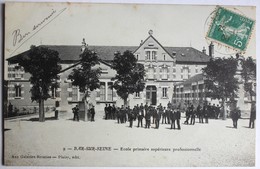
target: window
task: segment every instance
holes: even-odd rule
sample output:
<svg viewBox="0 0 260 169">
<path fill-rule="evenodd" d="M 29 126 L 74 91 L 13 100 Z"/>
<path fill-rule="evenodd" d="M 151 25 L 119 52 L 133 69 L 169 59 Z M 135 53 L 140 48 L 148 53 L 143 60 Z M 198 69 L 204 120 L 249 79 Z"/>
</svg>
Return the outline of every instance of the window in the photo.
<svg viewBox="0 0 260 169">
<path fill-rule="evenodd" d="M 188 67 L 184 67 L 186 68 L 183 68 L 182 73 L 183 71 L 183 75 L 182 79 L 188 79 L 189 78 L 188 74 L 190 73 L 190 69 Z"/>
<path fill-rule="evenodd" d="M 138 60 L 138 55 L 136 55 L 136 59 Z"/>
<path fill-rule="evenodd" d="M 154 68 L 150 67 L 149 69 L 148 67 L 148 79 L 154 79 Z"/>
<path fill-rule="evenodd" d="M 166 59 L 164 54 L 164 61 Z"/>
<path fill-rule="evenodd" d="M 167 98 L 167 87 L 163 87 L 162 90 L 162 96 L 163 98 Z"/>
<path fill-rule="evenodd" d="M 177 72 L 176 71 L 175 67 L 174 69 L 173 67 L 173 73 Z"/>
<path fill-rule="evenodd" d="M 52 86 L 51 89 L 51 97 L 53 98 L 60 97 L 60 93 L 61 92 L 57 91 L 57 88 L 61 87 L 60 86 L 59 82 L 56 87 L 55 89 L 55 86 Z"/>
<path fill-rule="evenodd" d="M 198 69 L 195 69 L 195 72 L 198 73 Z"/>
<path fill-rule="evenodd" d="M 108 82 L 108 87 L 107 91 L 108 89 L 107 93 L 108 91 L 107 95 L 108 93 L 107 99 L 108 101 L 112 101 L 113 99 L 113 91 L 112 87 L 113 83 L 112 82 Z"/>
<path fill-rule="evenodd" d="M 51 97 L 54 98 L 56 97 L 56 89 L 53 85 L 51 88 Z"/>
<path fill-rule="evenodd" d="M 73 83 L 69 82 L 69 88 L 72 88 L 72 84 Z"/>
<path fill-rule="evenodd" d="M 72 101 L 78 101 L 78 88 L 77 87 L 73 87 L 72 90 Z"/>
<path fill-rule="evenodd" d="M 105 98 L 106 93 L 105 82 L 101 82 L 100 85 L 100 99 L 101 101 L 105 101 L 106 97 Z"/>
<path fill-rule="evenodd" d="M 167 76 L 168 70 L 167 68 L 163 68 L 162 71 L 162 79 L 168 79 L 168 74 Z"/>
<path fill-rule="evenodd" d="M 135 95 L 136 98 L 140 98 L 140 92 L 136 92 Z"/>
<path fill-rule="evenodd" d="M 20 85 L 16 85 L 15 88 L 15 97 L 21 97 L 21 86 Z"/>
<path fill-rule="evenodd" d="M 150 60 L 150 51 L 146 51 L 146 59 L 149 60 Z"/>
<path fill-rule="evenodd" d="M 157 52 L 156 51 L 152 51 L 152 60 L 156 60 L 156 56 Z"/>
<path fill-rule="evenodd" d="M 23 68 L 20 66 L 16 66 L 14 67 L 15 75 L 16 80 L 17 79 L 21 79 L 23 76 Z"/>
</svg>

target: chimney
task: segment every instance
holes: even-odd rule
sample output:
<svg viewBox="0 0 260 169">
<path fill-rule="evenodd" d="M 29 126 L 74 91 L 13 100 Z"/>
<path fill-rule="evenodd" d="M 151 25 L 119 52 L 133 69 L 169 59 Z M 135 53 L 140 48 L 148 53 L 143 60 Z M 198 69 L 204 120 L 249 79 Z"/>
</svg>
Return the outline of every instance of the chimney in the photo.
<svg viewBox="0 0 260 169">
<path fill-rule="evenodd" d="M 206 54 L 206 50 L 204 46 L 202 51 L 205 55 Z"/>
<path fill-rule="evenodd" d="M 209 46 L 209 56 L 213 58 L 214 56 L 214 46 L 212 41 Z"/>
<path fill-rule="evenodd" d="M 141 46 L 143 44 L 143 40 L 141 40 L 140 45 Z"/>
<path fill-rule="evenodd" d="M 83 38 L 81 49 L 82 54 L 85 50 L 87 45 L 86 46 L 85 38 Z"/>
</svg>

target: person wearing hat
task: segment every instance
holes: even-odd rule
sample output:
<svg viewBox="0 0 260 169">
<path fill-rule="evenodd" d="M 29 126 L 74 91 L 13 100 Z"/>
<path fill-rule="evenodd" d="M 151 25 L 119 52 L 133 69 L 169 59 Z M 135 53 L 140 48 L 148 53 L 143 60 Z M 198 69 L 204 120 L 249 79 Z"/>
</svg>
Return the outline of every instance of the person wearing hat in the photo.
<svg viewBox="0 0 260 169">
<path fill-rule="evenodd" d="M 94 104 L 90 110 L 91 119 L 91 123 L 93 121 L 94 123 L 95 119 L 94 121 L 95 113 L 95 107 Z"/>
</svg>

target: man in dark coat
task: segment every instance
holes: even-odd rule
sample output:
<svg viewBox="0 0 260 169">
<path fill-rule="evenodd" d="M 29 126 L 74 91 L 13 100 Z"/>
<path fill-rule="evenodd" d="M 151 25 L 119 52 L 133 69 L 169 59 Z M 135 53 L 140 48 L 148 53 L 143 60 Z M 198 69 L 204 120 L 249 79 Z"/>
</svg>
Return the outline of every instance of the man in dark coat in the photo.
<svg viewBox="0 0 260 169">
<path fill-rule="evenodd" d="M 237 108 L 236 108 L 232 111 L 231 116 L 233 123 L 233 127 L 236 128 L 237 128 L 237 124 L 239 117 L 240 119 L 241 114 L 239 109 Z"/>
<path fill-rule="evenodd" d="M 108 110 L 108 118 L 107 116 L 108 119 L 112 119 L 112 107 L 109 103 Z"/>
<path fill-rule="evenodd" d="M 166 125 L 166 107 L 165 107 L 161 110 L 159 110 L 160 114 L 162 114 L 162 124 L 164 124 L 165 123 Z"/>
<path fill-rule="evenodd" d="M 187 105 L 186 110 L 185 114 L 186 112 L 186 121 L 185 119 L 184 124 L 187 124 L 188 126 L 189 122 L 190 114 L 190 110 L 189 105 Z"/>
<path fill-rule="evenodd" d="M 95 113 L 95 106 L 91 106 L 93 107 L 90 109 L 91 119 L 91 121 L 94 121 Z"/>
<path fill-rule="evenodd" d="M 181 115 L 180 110 L 178 107 L 177 110 L 175 113 L 175 117 L 177 124 L 178 130 L 180 130 L 181 129 L 180 124 Z"/>
<path fill-rule="evenodd" d="M 159 129 L 160 120 L 161 118 L 162 110 L 157 109 L 156 111 L 156 109 L 152 110 L 154 111 L 155 117 L 155 129 Z"/>
<path fill-rule="evenodd" d="M 196 113 L 197 111 L 197 115 L 199 119 L 199 123 L 202 123 L 203 122 L 203 118 L 202 114 L 201 107 L 199 104 L 197 107 Z"/>
<path fill-rule="evenodd" d="M 112 109 L 112 119 L 114 120 L 116 117 L 116 109 L 115 104 L 113 104 Z"/>
<path fill-rule="evenodd" d="M 143 122 L 144 112 L 144 108 L 142 108 L 140 107 L 137 118 L 138 118 L 138 126 L 137 127 L 141 126 L 142 128 L 143 126 Z"/>
<path fill-rule="evenodd" d="M 252 103 L 251 108 L 250 120 L 249 124 L 249 128 L 254 128 L 255 124 L 256 114 L 256 110 L 255 103 Z"/>
<path fill-rule="evenodd" d="M 191 119 L 190 124 L 193 125 L 195 124 L 195 118 L 196 114 L 195 113 L 194 107 L 191 103 L 191 105 L 189 109 L 190 109 Z"/>
<path fill-rule="evenodd" d="M 131 128 L 132 128 L 134 119 L 134 115 L 133 111 L 129 110 L 128 116 L 129 126 Z"/>
<path fill-rule="evenodd" d="M 175 129 L 175 125 L 176 115 L 176 110 L 172 110 L 171 112 L 170 110 L 171 118 L 171 129 Z"/>
<path fill-rule="evenodd" d="M 73 119 L 75 122 L 76 118 L 78 122 L 79 120 L 79 109 L 77 104 L 72 110 L 74 115 Z"/>
<path fill-rule="evenodd" d="M 107 121 L 108 117 L 108 106 L 107 103 L 104 109 L 105 114 L 105 118 Z"/>
<path fill-rule="evenodd" d="M 146 123 L 145 128 L 150 128 L 151 120 L 151 116 L 152 112 L 151 112 L 153 108 L 151 107 L 149 108 L 148 109 L 148 110 L 145 115 L 145 117 Z"/>
<path fill-rule="evenodd" d="M 171 124 L 171 116 L 172 106 L 170 107 L 168 107 L 166 111 L 166 116 L 168 125 L 169 124 Z"/>
</svg>

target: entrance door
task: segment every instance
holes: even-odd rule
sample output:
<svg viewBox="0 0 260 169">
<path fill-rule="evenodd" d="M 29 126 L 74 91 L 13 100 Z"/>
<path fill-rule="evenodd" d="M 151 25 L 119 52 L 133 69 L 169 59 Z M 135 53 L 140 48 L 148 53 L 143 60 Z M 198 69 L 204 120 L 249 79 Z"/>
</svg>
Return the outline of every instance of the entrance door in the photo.
<svg viewBox="0 0 260 169">
<path fill-rule="evenodd" d="M 156 86 L 147 86 L 146 89 L 146 102 L 149 104 L 156 105 L 157 99 L 157 91 Z"/>
</svg>

